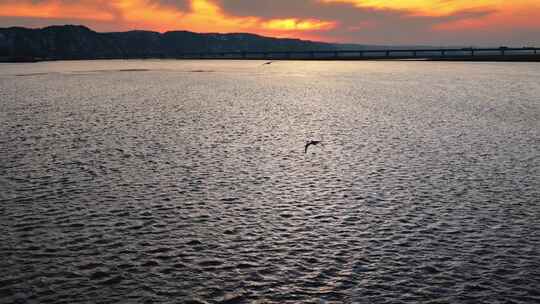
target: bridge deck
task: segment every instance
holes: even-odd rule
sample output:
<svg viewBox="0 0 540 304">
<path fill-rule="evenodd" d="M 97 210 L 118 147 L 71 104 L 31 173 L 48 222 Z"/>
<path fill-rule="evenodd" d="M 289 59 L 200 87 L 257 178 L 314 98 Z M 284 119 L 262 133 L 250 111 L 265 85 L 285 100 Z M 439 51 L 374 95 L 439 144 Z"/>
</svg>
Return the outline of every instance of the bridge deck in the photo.
<svg viewBox="0 0 540 304">
<path fill-rule="evenodd" d="M 344 50 L 323 50 L 293 51 L 256 51 L 244 52 L 240 51 L 230 52 L 201 52 L 179 53 L 176 58 L 181 59 L 250 59 L 273 60 L 393 60 L 403 60 L 407 59 L 428 60 L 465 60 L 522 61 L 540 61 L 540 48 L 531 47 L 517 48 L 510 48 L 503 47 L 499 48 L 452 48 L 430 49 L 374 49 Z"/>
</svg>

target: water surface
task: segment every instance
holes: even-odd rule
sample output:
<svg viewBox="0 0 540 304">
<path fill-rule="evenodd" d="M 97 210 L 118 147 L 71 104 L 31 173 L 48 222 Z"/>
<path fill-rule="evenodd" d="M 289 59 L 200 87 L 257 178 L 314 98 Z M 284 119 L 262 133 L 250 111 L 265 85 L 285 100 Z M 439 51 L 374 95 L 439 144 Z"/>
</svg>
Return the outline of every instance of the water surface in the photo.
<svg viewBox="0 0 540 304">
<path fill-rule="evenodd" d="M 0 270 L 0 302 L 31 303 L 444 303 L 540 303 L 540 64 L 532 63 L 360 62 L 277 62 L 263 67 L 261 61 L 90 61 L 0 65 Z M 304 154 L 306 140 L 323 140 L 325 146 L 313 146 Z"/>
</svg>

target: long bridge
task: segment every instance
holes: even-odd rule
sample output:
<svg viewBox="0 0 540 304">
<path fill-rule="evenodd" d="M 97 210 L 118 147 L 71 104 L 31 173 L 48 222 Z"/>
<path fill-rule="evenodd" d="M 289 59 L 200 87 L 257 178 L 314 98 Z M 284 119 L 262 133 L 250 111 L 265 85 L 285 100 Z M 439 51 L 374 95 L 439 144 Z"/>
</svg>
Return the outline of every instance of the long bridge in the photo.
<svg viewBox="0 0 540 304">
<path fill-rule="evenodd" d="M 412 48 L 408 49 L 369 49 L 347 50 L 317 50 L 295 51 L 251 51 L 195 52 L 177 53 L 175 58 L 180 59 L 230 59 L 275 60 L 441 60 L 500 61 L 540 61 L 540 48 L 534 47 L 513 48 L 505 47 L 497 48 L 432 48 L 416 49 Z"/>
</svg>

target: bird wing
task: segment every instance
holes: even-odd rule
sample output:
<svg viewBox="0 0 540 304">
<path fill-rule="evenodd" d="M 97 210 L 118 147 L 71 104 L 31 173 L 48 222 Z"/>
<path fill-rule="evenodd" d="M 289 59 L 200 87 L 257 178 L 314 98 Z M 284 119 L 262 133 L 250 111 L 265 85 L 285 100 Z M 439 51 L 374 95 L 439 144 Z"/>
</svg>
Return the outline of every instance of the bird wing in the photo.
<svg viewBox="0 0 540 304">
<path fill-rule="evenodd" d="M 307 153 L 307 150 L 309 146 L 311 143 L 307 143 L 305 146 L 305 153 Z"/>
</svg>

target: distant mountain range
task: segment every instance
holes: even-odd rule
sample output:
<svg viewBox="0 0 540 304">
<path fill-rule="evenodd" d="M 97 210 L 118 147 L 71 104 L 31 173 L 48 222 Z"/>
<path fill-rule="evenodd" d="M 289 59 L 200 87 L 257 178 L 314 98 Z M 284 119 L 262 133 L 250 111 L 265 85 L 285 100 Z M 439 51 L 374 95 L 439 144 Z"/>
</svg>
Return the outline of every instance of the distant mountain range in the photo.
<svg viewBox="0 0 540 304">
<path fill-rule="evenodd" d="M 200 52 L 224 52 L 283 51 L 328 50 L 362 48 L 367 46 L 325 43 L 293 39 L 280 39 L 244 33 L 218 34 L 214 33 L 197 33 L 185 31 L 175 31 L 162 33 L 147 31 L 139 31 L 99 33 L 81 25 L 64 25 L 62 26 L 52 26 L 41 29 L 31 29 L 19 27 L 0 28 L 0 61 L 22 61 L 45 60 L 78 59 L 108 59 L 131 58 L 174 58 L 183 53 Z"/>
<path fill-rule="evenodd" d="M 372 59 L 408 59 L 498 61 L 540 61 L 540 55 L 535 48 L 512 49 L 505 47 L 486 50 L 455 47 L 445 54 L 439 47 L 427 46 L 392 46 L 328 43 L 295 39 L 286 39 L 267 37 L 246 33 L 231 33 L 227 34 L 211 33 L 197 33 L 186 31 L 174 31 L 163 33 L 148 31 L 138 31 L 99 33 L 80 25 L 48 26 L 41 29 L 33 29 L 18 27 L 0 28 L 0 62 L 32 62 L 46 60 L 109 59 L 181 58 L 226 58 L 237 59 L 242 58 L 263 59 L 330 59 L 335 60 L 339 58 L 347 60 Z M 354 54 L 338 58 L 338 51 L 348 51 L 340 54 Z M 409 50 L 418 50 L 422 52 L 422 57 L 417 57 L 417 52 Z M 397 50 L 392 56 L 385 50 Z M 434 50 L 430 55 L 430 50 Z"/>
</svg>

